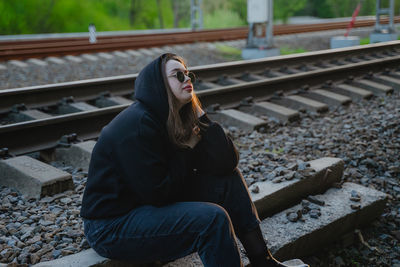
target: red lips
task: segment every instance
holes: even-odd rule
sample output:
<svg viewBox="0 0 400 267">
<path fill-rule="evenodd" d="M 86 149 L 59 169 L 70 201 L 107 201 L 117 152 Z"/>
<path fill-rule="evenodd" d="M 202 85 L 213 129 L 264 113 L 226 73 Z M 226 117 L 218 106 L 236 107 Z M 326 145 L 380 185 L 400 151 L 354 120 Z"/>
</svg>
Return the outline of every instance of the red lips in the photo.
<svg viewBox="0 0 400 267">
<path fill-rule="evenodd" d="M 183 90 L 190 91 L 192 91 L 192 86 L 190 85 L 188 85 L 184 87 Z"/>
</svg>

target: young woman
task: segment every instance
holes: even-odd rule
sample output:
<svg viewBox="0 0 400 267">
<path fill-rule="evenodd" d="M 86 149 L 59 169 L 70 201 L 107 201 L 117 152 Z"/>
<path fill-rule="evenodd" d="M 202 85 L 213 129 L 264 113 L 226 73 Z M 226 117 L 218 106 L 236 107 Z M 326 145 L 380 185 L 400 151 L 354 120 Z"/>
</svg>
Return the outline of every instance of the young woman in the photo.
<svg viewBox="0 0 400 267">
<path fill-rule="evenodd" d="M 135 82 L 135 103 L 115 117 L 102 131 L 92 153 L 87 183 L 82 202 L 81 215 L 84 221 L 84 232 L 89 243 L 94 250 L 101 255 L 108 258 L 138 262 L 169 261 L 182 257 L 197 251 L 204 266 L 233 267 L 242 265 L 235 236 L 239 237 L 253 266 L 288 266 L 276 261 L 266 247 L 259 225 L 260 221 L 241 173 L 237 168 L 238 154 L 231 140 L 225 134 L 220 125 L 210 120 L 201 108 L 200 103 L 193 90 L 194 74 L 188 71 L 184 61 L 174 54 L 164 54 L 145 67 L 140 73 Z"/>
</svg>

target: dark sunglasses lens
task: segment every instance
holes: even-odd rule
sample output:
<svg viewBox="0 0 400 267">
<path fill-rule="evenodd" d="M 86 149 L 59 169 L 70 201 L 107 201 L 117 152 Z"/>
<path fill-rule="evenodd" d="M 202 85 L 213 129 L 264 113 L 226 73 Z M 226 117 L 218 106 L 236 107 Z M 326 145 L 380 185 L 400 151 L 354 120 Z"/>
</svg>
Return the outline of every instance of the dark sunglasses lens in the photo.
<svg viewBox="0 0 400 267">
<path fill-rule="evenodd" d="M 191 80 L 192 83 L 195 83 L 196 79 L 196 77 L 194 73 L 193 72 L 189 72 L 188 75 L 188 76 Z"/>
<path fill-rule="evenodd" d="M 183 72 L 179 71 L 176 73 L 176 76 L 179 82 L 182 82 L 180 83 L 184 82 L 185 78 L 185 76 Z"/>
</svg>

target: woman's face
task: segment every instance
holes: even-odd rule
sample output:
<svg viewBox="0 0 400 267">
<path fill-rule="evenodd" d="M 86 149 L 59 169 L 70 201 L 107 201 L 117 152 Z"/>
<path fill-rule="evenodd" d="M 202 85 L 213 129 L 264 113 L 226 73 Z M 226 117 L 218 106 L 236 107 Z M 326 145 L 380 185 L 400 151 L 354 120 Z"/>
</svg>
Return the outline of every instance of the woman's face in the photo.
<svg viewBox="0 0 400 267">
<path fill-rule="evenodd" d="M 174 60 L 168 60 L 165 67 L 167 79 L 172 92 L 181 105 L 182 106 L 188 103 L 192 100 L 193 86 L 190 78 L 186 75 L 188 71 L 183 64 L 178 61 Z M 183 82 L 181 82 L 177 79 L 176 74 L 179 70 L 185 73 L 185 78 Z"/>
</svg>

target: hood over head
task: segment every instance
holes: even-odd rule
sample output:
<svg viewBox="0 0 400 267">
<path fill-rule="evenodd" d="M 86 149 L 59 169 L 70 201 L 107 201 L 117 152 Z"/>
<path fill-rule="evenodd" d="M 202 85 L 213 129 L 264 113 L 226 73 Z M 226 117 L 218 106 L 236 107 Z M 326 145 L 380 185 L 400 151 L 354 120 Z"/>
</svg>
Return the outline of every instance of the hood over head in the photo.
<svg viewBox="0 0 400 267">
<path fill-rule="evenodd" d="M 165 54 L 150 62 L 142 71 L 141 71 L 135 81 L 134 92 L 135 99 L 139 101 L 149 108 L 154 114 L 162 123 L 166 122 L 168 118 L 169 110 L 168 98 L 162 72 L 162 59 Z"/>
</svg>

